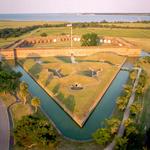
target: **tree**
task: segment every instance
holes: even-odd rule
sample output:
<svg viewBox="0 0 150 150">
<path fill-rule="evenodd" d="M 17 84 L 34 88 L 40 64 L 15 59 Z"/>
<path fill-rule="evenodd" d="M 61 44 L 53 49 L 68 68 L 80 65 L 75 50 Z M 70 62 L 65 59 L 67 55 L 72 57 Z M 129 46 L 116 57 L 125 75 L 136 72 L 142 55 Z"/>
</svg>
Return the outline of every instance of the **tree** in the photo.
<svg viewBox="0 0 150 150">
<path fill-rule="evenodd" d="M 136 94 L 138 97 L 139 98 L 143 93 L 143 87 L 139 84 L 136 88 Z"/>
<path fill-rule="evenodd" d="M 115 135 L 113 134 L 117 133 L 119 127 L 121 122 L 118 118 L 112 118 L 107 120 L 106 121 L 107 127 L 109 128 L 112 135 Z"/>
<path fill-rule="evenodd" d="M 130 74 L 130 78 L 134 83 L 134 81 L 136 78 L 137 73 L 134 71 L 133 70 Z"/>
<path fill-rule="evenodd" d="M 17 73 L 11 70 L 5 70 L 2 68 L 1 67 L 0 74 L 0 92 L 4 92 L 15 93 L 19 85 L 19 81 L 20 83 L 19 78 L 23 75 L 19 72 Z"/>
<path fill-rule="evenodd" d="M 126 97 L 121 96 L 121 97 L 118 98 L 116 103 L 119 109 L 119 110 L 124 111 L 126 107 L 127 103 L 127 101 L 128 101 Z"/>
<path fill-rule="evenodd" d="M 115 150 L 126 150 L 128 139 L 125 137 L 116 137 L 115 142 L 116 140 Z"/>
<path fill-rule="evenodd" d="M 130 110 L 133 115 L 135 115 L 139 113 L 140 111 L 141 113 L 142 108 L 141 104 L 137 103 L 133 103 L 130 107 Z"/>
<path fill-rule="evenodd" d="M 48 121 L 43 118 L 39 117 L 40 116 L 29 115 L 24 117 L 20 120 L 16 122 L 14 130 L 14 135 L 16 144 L 22 146 L 26 148 L 24 149 L 28 149 L 33 145 L 37 145 L 38 147 L 38 144 L 47 145 L 53 143 L 55 143 L 56 139 L 56 134 L 53 128 Z"/>
<path fill-rule="evenodd" d="M 24 82 L 21 82 L 20 84 L 20 88 L 19 95 L 20 95 L 22 99 L 20 100 L 23 100 L 23 103 L 26 104 L 27 100 L 28 95 L 29 97 L 28 84 Z"/>
<path fill-rule="evenodd" d="M 124 86 L 124 90 L 125 92 L 127 97 L 129 98 L 131 94 L 132 88 L 132 86 L 127 84 Z"/>
<path fill-rule="evenodd" d="M 125 128 L 134 123 L 135 122 L 131 119 L 129 118 L 125 120 L 124 123 Z"/>
<path fill-rule="evenodd" d="M 97 143 L 104 146 L 105 145 L 109 142 L 111 141 L 112 137 L 109 129 L 105 128 L 101 128 L 97 130 L 93 135 L 93 137 Z"/>
<path fill-rule="evenodd" d="M 35 97 L 31 100 L 31 104 L 34 108 L 35 106 L 35 112 L 37 112 L 37 109 L 40 105 L 40 99 L 36 97 Z"/>
<path fill-rule="evenodd" d="M 82 35 L 81 40 L 81 45 L 84 46 L 97 46 L 99 42 L 99 38 L 97 34 L 95 33 L 89 33 Z"/>
<path fill-rule="evenodd" d="M 133 132 L 131 133 L 127 136 L 128 140 L 127 146 L 127 150 L 142 150 L 144 145 L 143 142 L 144 144 L 144 137 L 142 133 L 143 132 L 139 132 L 135 133 L 137 132 Z"/>
<path fill-rule="evenodd" d="M 131 126 L 127 126 L 125 130 L 126 136 L 128 136 L 133 133 L 134 134 L 138 134 L 138 130 L 137 129 L 134 125 L 129 125 Z"/>
</svg>

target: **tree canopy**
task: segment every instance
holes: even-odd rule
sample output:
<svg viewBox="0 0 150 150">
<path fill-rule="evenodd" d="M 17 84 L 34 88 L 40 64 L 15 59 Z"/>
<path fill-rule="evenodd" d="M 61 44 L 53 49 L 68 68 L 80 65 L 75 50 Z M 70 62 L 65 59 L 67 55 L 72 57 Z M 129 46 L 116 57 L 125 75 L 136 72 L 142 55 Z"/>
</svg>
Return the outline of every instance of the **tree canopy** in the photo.
<svg viewBox="0 0 150 150">
<path fill-rule="evenodd" d="M 99 38 L 97 34 L 95 33 L 89 33 L 82 35 L 81 40 L 81 45 L 84 46 L 97 46 L 99 43 Z"/>
<path fill-rule="evenodd" d="M 56 140 L 56 135 L 53 129 L 53 128 L 48 121 L 42 118 L 36 116 L 32 116 L 30 115 L 31 116 L 26 116 L 24 117 L 16 123 L 14 131 L 14 135 L 16 144 L 20 145 L 21 146 L 27 147 L 33 144 L 39 144 L 46 145 L 50 143 L 54 143 Z"/>
<path fill-rule="evenodd" d="M 12 92 L 16 91 L 17 87 L 18 89 L 19 83 L 19 78 L 22 76 L 20 72 L 16 73 L 16 72 L 11 70 L 7 70 L 1 69 L 0 72 L 0 92 Z"/>
</svg>

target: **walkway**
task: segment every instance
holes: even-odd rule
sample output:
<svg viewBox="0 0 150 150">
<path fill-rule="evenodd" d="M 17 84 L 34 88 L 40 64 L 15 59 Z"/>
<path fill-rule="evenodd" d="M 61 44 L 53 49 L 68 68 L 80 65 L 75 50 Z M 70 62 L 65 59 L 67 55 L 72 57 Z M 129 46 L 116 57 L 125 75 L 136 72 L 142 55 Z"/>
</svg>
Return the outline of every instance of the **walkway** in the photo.
<svg viewBox="0 0 150 150">
<path fill-rule="evenodd" d="M 8 116 L 7 109 L 4 103 L 0 100 L 0 149 L 3 150 L 9 150 L 10 131 L 9 120 Z"/>
<path fill-rule="evenodd" d="M 128 104 L 125 110 L 123 118 L 119 129 L 118 132 L 117 136 L 122 137 L 124 133 L 125 128 L 124 123 L 124 121 L 128 119 L 130 114 L 130 107 L 134 101 L 135 97 L 136 86 L 138 85 L 138 81 L 142 70 L 141 68 L 133 68 L 139 71 L 138 72 L 138 73 L 133 87 L 131 96 L 129 100 Z M 111 143 L 103 150 L 113 150 L 115 145 L 115 138 L 112 142 L 113 143 Z"/>
</svg>

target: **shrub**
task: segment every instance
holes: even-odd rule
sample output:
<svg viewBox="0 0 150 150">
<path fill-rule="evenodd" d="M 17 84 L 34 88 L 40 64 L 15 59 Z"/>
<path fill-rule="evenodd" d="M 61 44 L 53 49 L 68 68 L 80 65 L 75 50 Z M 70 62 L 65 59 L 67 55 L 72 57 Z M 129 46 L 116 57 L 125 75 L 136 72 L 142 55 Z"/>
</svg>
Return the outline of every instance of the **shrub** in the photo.
<svg viewBox="0 0 150 150">
<path fill-rule="evenodd" d="M 40 36 L 42 37 L 46 37 L 47 35 L 47 33 L 41 33 Z"/>
<path fill-rule="evenodd" d="M 84 46 L 97 46 L 99 43 L 99 38 L 97 34 L 95 33 L 89 33 L 82 35 L 81 40 L 81 45 Z"/>
</svg>

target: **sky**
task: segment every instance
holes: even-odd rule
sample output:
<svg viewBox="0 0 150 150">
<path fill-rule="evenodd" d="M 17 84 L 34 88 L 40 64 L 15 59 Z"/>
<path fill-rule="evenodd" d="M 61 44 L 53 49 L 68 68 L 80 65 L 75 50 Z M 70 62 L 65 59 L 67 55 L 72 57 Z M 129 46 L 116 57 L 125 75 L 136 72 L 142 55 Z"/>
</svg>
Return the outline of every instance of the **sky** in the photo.
<svg viewBox="0 0 150 150">
<path fill-rule="evenodd" d="M 106 13 L 150 13 L 150 0 L 0 0 L 0 13 L 85 13 L 89 12 Z"/>
</svg>

